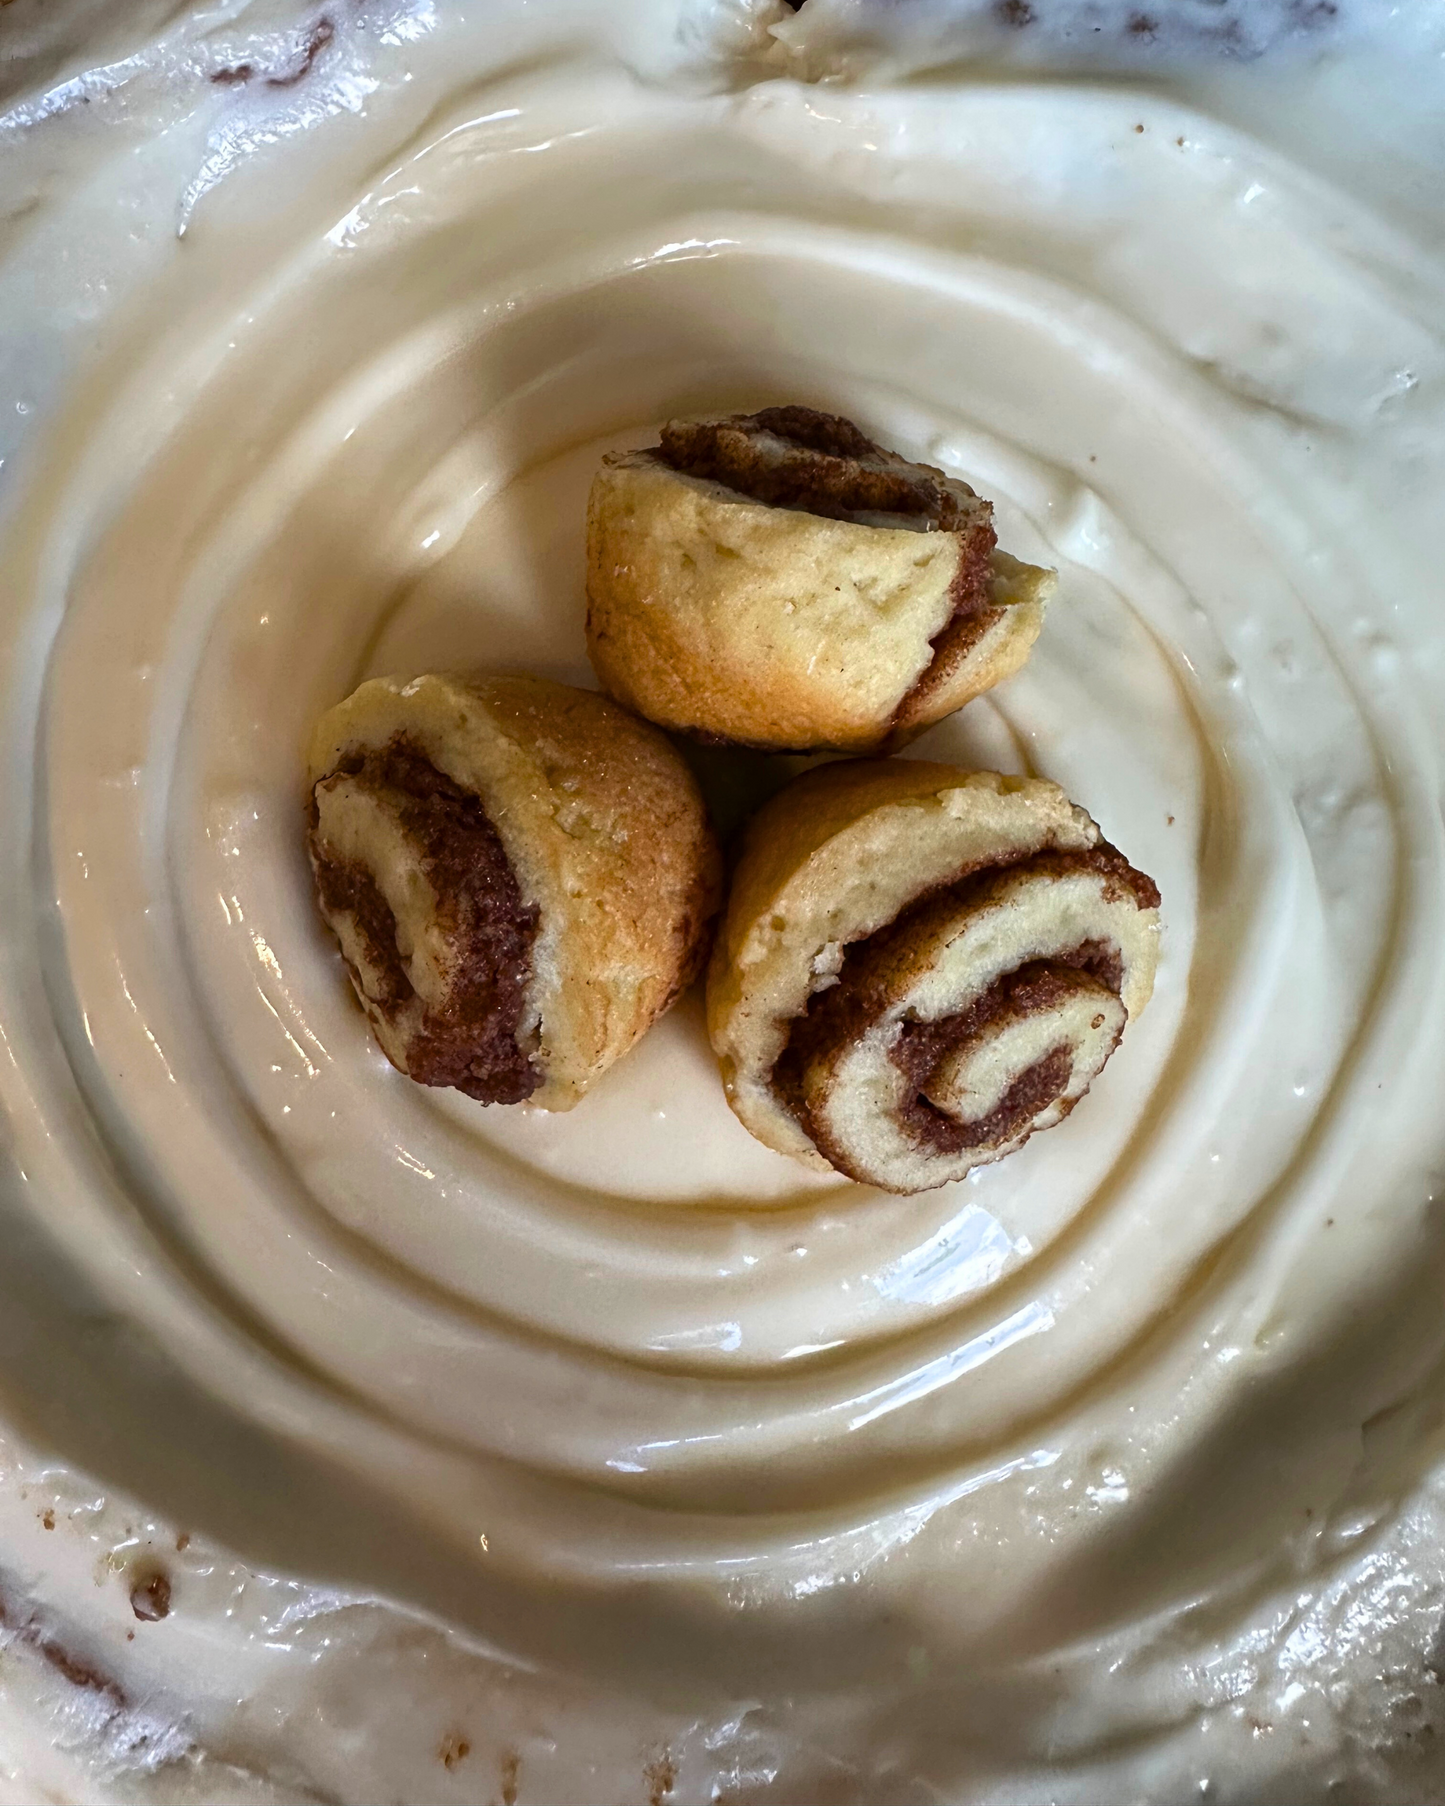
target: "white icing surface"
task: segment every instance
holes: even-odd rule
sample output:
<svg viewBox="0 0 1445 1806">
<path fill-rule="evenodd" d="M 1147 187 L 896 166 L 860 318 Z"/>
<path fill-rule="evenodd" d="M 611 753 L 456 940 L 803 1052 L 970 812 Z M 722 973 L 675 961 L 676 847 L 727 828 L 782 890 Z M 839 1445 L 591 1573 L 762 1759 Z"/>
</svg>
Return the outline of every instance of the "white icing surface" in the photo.
<svg viewBox="0 0 1445 1806">
<path fill-rule="evenodd" d="M 1279 47 L 1279 77 L 1158 61 L 1130 86 L 959 67 L 938 7 L 905 9 L 883 74 L 849 3 L 492 6 L 472 15 L 405 0 L 300 15 L 284 4 L 114 14 L 14 0 L 0 241 L 0 589 L 8 610 L 0 803 L 0 1082 L 7 1107 L 0 1324 L 0 1798 L 701 1801 L 1435 1800 L 1445 1713 L 1429 1666 L 1445 1601 L 1445 1500 L 1439 1489 L 1445 961 L 1439 497 L 1445 474 L 1445 275 L 1400 145 L 1435 172 L 1444 23 L 1357 20 Z M 1070 1121 L 956 1188 L 904 1201 L 818 1180 L 754 1144 L 725 1109 L 693 1004 L 680 1008 L 570 1116 L 482 1108 L 402 1081 L 373 1048 L 310 903 L 300 831 L 300 750 L 314 716 L 368 674 L 485 661 L 581 680 L 581 505 L 601 451 L 643 442 L 667 413 L 782 400 L 830 406 L 996 498 L 1002 545 L 1060 570 L 1060 592 L 1030 666 L 915 750 L 1055 778 L 1162 887 L 1165 943 L 1154 1003 Z M 160 1562 L 173 1584 L 166 1618 L 137 1620 L 129 1591 Z"/>
</svg>

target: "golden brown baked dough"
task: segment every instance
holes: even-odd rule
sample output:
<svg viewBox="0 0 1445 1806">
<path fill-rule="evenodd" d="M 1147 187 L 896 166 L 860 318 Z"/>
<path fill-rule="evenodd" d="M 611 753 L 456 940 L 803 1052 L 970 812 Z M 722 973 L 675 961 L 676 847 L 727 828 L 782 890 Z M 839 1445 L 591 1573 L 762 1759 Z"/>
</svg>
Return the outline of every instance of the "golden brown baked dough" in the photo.
<svg viewBox="0 0 1445 1806">
<path fill-rule="evenodd" d="M 901 744 L 1021 668 L 1039 632 L 1055 575 L 996 550 L 991 506 L 964 483 L 878 447 L 848 420 L 797 406 L 667 424 L 656 448 L 609 456 L 592 484 L 588 518 L 588 651 L 603 687 L 630 707 L 667 728 L 767 749 L 873 751 Z"/>
<path fill-rule="evenodd" d="M 550 1110 L 569 1110 L 598 1076 L 633 1045 L 697 974 L 720 890 L 720 861 L 695 781 L 662 735 L 601 696 L 534 677 L 431 675 L 369 681 L 319 720 L 309 752 L 309 847 L 322 914 L 338 937 L 355 989 L 381 1047 L 395 1066 L 424 1083 L 455 1086 L 484 1102 L 531 1101 Z"/>
<path fill-rule="evenodd" d="M 903 1194 L 932 1188 L 1011 1152 L 1070 1112 L 1150 996 L 1157 954 L 1159 892 L 1103 839 L 1096 824 L 1052 783 L 909 761 L 825 765 L 798 779 L 762 808 L 748 832 L 708 977 L 708 1028 L 733 1110 L 759 1141 L 814 1166 Z"/>
</svg>

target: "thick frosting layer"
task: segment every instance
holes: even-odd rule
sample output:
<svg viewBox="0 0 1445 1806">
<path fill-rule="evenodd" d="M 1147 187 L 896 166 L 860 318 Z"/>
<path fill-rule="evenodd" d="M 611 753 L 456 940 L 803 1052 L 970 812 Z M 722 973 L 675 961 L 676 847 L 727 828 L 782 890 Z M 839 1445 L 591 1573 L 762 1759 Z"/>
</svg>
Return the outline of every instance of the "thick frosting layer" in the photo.
<svg viewBox="0 0 1445 1806">
<path fill-rule="evenodd" d="M 1434 1629 L 1443 1605 L 1437 1479 L 1445 932 L 1438 766 L 1445 644 L 1434 537 L 1445 458 L 1443 272 L 1429 247 L 1298 160 L 1171 90 L 960 75 L 909 85 L 828 83 L 857 7 L 702 6 L 499 8 L 472 22 L 413 4 L 175 17 L 82 68 L 40 39 L 0 129 L 14 175 L 0 283 L 12 404 L 0 560 L 6 608 L 0 999 L 6 1115 L 4 1353 L 1 1774 L 91 1797 L 578 1799 L 1098 1800 L 1105 1785 L 1144 1798 L 1432 1798 Z M 920 756 L 1054 778 L 1161 887 L 1165 929 L 1155 999 L 1070 1120 L 958 1187 L 903 1201 L 812 1176 L 750 1140 L 723 1103 L 695 1007 L 679 1008 L 568 1117 L 411 1087 L 375 1051 L 308 896 L 301 750 L 315 716 L 368 675 L 486 661 L 583 681 L 581 543 L 586 487 L 603 452 L 651 443 L 663 418 L 783 401 L 831 409 L 994 499 L 1000 543 L 1061 575 L 1048 626 L 1023 674 L 916 744 Z"/>
</svg>

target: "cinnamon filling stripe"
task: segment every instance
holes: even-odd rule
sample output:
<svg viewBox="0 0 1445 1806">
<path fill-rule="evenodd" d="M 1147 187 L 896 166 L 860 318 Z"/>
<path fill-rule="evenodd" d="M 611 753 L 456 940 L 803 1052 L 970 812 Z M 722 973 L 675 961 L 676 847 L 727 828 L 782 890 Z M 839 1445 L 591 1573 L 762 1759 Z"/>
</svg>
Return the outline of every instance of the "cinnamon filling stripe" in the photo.
<svg viewBox="0 0 1445 1806">
<path fill-rule="evenodd" d="M 992 545 L 991 506 L 968 493 L 963 499 L 930 468 L 909 463 L 867 438 L 855 424 L 841 417 L 798 406 L 784 406 L 722 420 L 668 422 L 662 429 L 660 451 L 665 462 L 681 473 L 717 482 L 764 505 L 795 508 L 829 518 L 849 518 L 858 514 L 893 514 L 926 523 L 926 530 L 951 531 L 983 525 Z"/>
<path fill-rule="evenodd" d="M 355 862 L 344 862 L 328 854 L 323 843 L 315 839 L 313 830 L 313 865 L 319 898 L 327 916 L 350 915 L 356 936 L 366 952 L 370 981 L 367 993 L 388 1020 L 416 995 L 397 946 L 397 923 L 392 910 L 369 867 Z"/>
<path fill-rule="evenodd" d="M 436 924 L 453 953 L 447 994 L 423 1013 L 406 1046 L 406 1071 L 423 1084 L 455 1087 L 483 1102 L 522 1102 L 536 1090 L 543 1077 L 518 1041 L 539 911 L 524 902 L 505 850 L 480 800 L 437 769 L 414 743 L 399 735 L 383 747 L 348 756 L 317 787 L 312 799 L 310 846 L 320 900 L 327 914 L 349 915 L 371 966 L 375 1006 L 391 1022 L 416 998 L 397 944 L 397 921 L 373 873 L 364 866 L 337 859 L 320 834 L 317 795 L 334 777 L 348 777 L 393 815 L 407 839 L 419 850 L 421 867 L 435 895 Z"/>
</svg>

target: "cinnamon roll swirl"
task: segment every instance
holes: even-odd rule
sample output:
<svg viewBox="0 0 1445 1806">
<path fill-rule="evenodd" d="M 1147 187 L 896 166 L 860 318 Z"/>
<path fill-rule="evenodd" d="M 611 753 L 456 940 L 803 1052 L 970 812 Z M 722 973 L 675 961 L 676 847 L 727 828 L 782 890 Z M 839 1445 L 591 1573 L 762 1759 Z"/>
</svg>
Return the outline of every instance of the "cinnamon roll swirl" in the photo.
<svg viewBox="0 0 1445 1806">
<path fill-rule="evenodd" d="M 593 483 L 588 518 L 587 633 L 590 658 L 607 691 L 665 728 L 765 749 L 873 751 L 901 744 L 1021 668 L 1039 632 L 1054 573 L 1019 562 L 996 548 L 991 505 L 966 484 L 879 447 L 847 419 L 792 405 L 752 414 L 668 422 L 655 448 L 608 457 Z"/>
<path fill-rule="evenodd" d="M 430 676 L 369 681 L 317 723 L 309 755 L 309 850 L 320 911 L 339 943 L 353 986 L 382 1051 L 398 1070 L 427 1085 L 456 1087 L 482 1103 L 532 1102 L 551 1111 L 571 1108 L 601 1073 L 633 1045 L 697 974 L 719 893 L 720 861 L 696 783 L 662 735 L 598 695 L 533 677 Z"/>
<path fill-rule="evenodd" d="M 1015 1151 L 1035 1132 L 1060 1122 L 1082 1097 L 1150 996 L 1157 957 L 1159 896 L 1154 883 L 1104 840 L 1097 825 L 1052 783 L 901 760 L 830 765 L 798 779 L 763 808 L 749 829 L 708 979 L 709 1030 L 733 1110 L 759 1141 L 808 1163 L 899 1194 L 930 1189 Z"/>
</svg>

